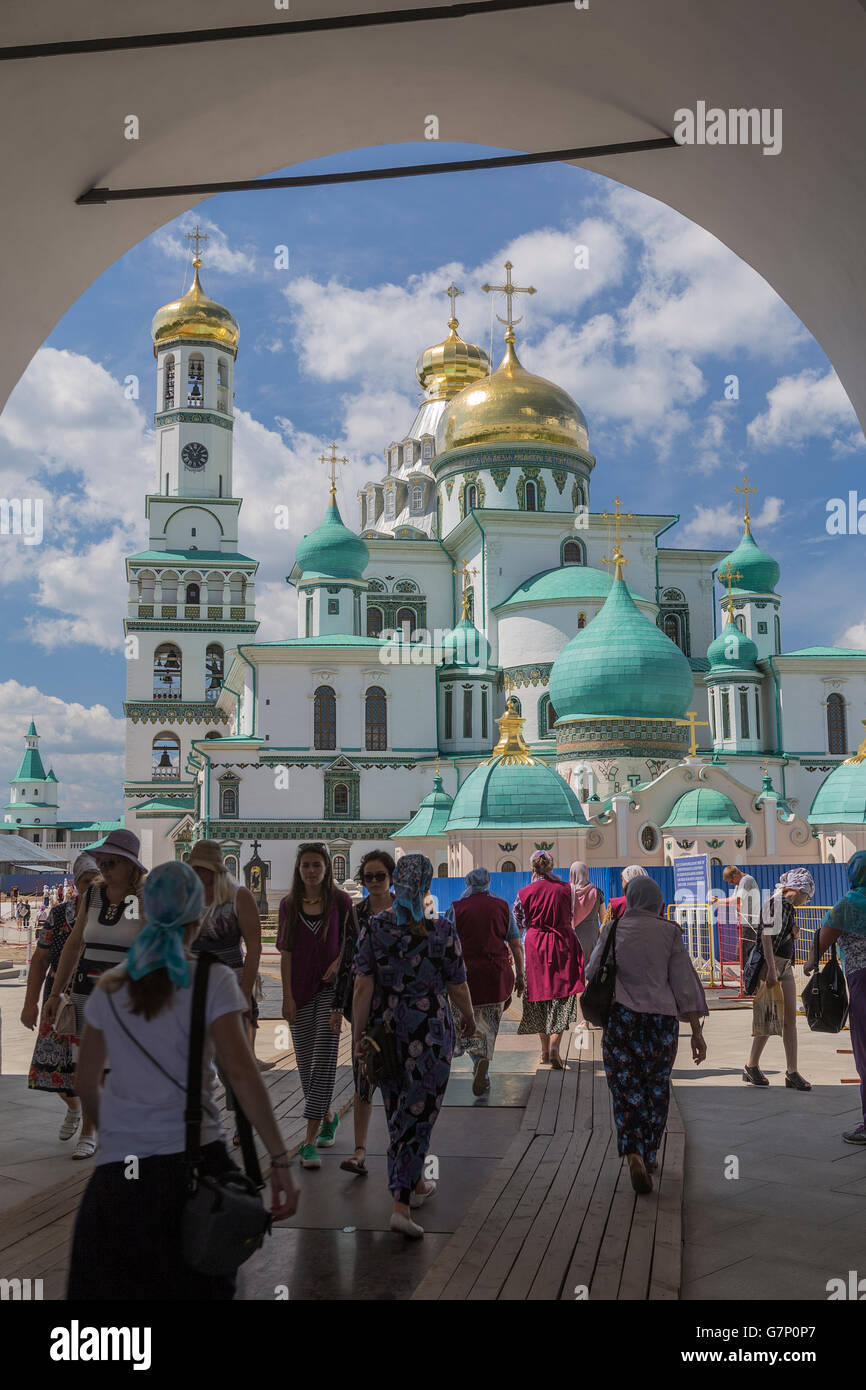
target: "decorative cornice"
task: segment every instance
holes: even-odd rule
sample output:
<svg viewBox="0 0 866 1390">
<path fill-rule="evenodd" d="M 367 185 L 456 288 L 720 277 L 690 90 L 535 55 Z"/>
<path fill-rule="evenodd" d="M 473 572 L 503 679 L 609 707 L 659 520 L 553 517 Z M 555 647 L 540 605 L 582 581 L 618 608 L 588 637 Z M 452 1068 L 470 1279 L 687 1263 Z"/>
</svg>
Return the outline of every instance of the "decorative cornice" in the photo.
<svg viewBox="0 0 866 1390">
<path fill-rule="evenodd" d="M 228 837 L 238 840 L 250 840 L 254 838 L 277 841 L 318 839 L 324 841 L 341 839 L 360 840 L 389 838 L 401 828 L 403 821 L 385 822 L 341 820 L 317 821 L 271 821 L 217 820 L 211 819 L 209 825 L 210 837 L 217 839 Z"/>
<path fill-rule="evenodd" d="M 132 722 L 173 723 L 230 724 L 229 715 L 211 702 L 198 702 L 124 701 L 123 706 L 125 715 Z"/>
<path fill-rule="evenodd" d="M 124 783 L 123 791 L 126 797 L 133 797 L 150 798 L 157 797 L 168 800 L 181 799 L 188 799 L 195 796 L 198 791 L 198 783 L 194 782 L 167 781 Z"/>
<path fill-rule="evenodd" d="M 232 432 L 233 428 L 233 418 L 214 412 L 205 412 L 182 408 L 155 413 L 154 422 L 156 427 L 176 423 L 213 424 Z"/>
<path fill-rule="evenodd" d="M 527 686 L 547 686 L 553 663 L 549 663 L 536 663 L 506 668 L 503 673 L 503 682 L 505 690 L 509 691 Z"/>
<path fill-rule="evenodd" d="M 125 619 L 124 624 L 124 631 L 154 631 L 223 633 L 241 633 L 255 635 L 259 626 L 258 620 L 233 622 L 216 620 L 208 622 L 161 619 L 148 620 L 136 619 Z M 174 566 L 175 570 L 182 566 Z"/>
</svg>

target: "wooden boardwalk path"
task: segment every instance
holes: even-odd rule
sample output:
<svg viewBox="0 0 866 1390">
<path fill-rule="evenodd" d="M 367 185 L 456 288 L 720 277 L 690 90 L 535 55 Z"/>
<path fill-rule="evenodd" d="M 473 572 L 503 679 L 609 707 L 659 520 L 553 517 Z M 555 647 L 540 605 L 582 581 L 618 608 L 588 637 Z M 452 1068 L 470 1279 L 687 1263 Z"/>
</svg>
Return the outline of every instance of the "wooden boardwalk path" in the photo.
<svg viewBox="0 0 866 1390">
<path fill-rule="evenodd" d="M 93 1170 L 93 1163 L 70 1163 L 71 1176 L 0 1215 L 0 1277 L 42 1279 L 44 1299 L 64 1299 L 71 1240 L 77 1208 Z M 303 1141 L 306 1125 L 303 1115 L 303 1098 L 292 1049 L 277 1056 L 274 1068 L 261 1073 L 289 1151 L 295 1153 Z M 345 1029 L 341 1037 L 333 1105 L 340 1115 L 351 1106 L 353 1097 L 350 1034 Z M 227 1135 L 232 1133 L 233 1123 L 223 1099 L 220 1104 L 220 1117 Z M 257 1149 L 261 1160 L 264 1155 L 264 1146 L 256 1135 Z"/>
<path fill-rule="evenodd" d="M 446 1247 L 413 1293 L 416 1300 L 551 1300 L 583 1298 L 613 1300 L 678 1299 L 681 1281 L 684 1130 L 674 1096 L 651 1195 L 638 1197 L 632 1190 L 627 1164 L 618 1156 L 608 1089 L 601 1060 L 601 1031 L 567 1034 L 566 1069 L 536 1072 L 520 1131 Z"/>
</svg>

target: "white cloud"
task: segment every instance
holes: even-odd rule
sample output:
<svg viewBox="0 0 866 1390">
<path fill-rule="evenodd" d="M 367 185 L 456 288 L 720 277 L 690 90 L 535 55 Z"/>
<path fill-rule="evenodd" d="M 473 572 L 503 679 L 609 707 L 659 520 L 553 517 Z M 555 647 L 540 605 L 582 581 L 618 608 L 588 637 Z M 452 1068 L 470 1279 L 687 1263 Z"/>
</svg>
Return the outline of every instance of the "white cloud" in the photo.
<svg viewBox="0 0 866 1390">
<path fill-rule="evenodd" d="M 866 621 L 861 621 L 845 629 L 835 641 L 833 645 L 866 651 Z"/>
<path fill-rule="evenodd" d="M 172 259 L 181 259 L 191 265 L 193 243 L 185 239 L 197 224 L 208 237 L 208 241 L 202 245 L 203 275 L 206 268 L 230 275 L 249 275 L 256 271 L 256 257 L 251 253 L 230 247 L 225 233 L 216 223 L 204 217 L 198 211 L 186 213 L 179 219 L 153 234 L 151 241 L 156 248 Z M 187 283 L 179 293 L 185 292 L 188 287 Z"/>
<path fill-rule="evenodd" d="M 681 547 L 721 549 L 738 541 L 743 531 L 743 513 L 741 505 L 735 501 L 722 506 L 715 504 L 696 506 L 693 518 L 674 532 L 672 543 Z M 777 525 L 783 514 L 783 499 L 767 495 L 759 512 L 751 514 L 753 529 L 760 533 Z"/>
<path fill-rule="evenodd" d="M 768 409 L 747 424 L 747 435 L 750 443 L 757 449 L 798 448 L 812 438 L 831 439 L 834 453 L 846 453 L 864 447 L 865 441 L 854 411 L 835 372 L 831 369 L 822 375 L 817 369 L 806 369 L 797 374 L 780 378 L 767 394 Z"/>
<path fill-rule="evenodd" d="M 40 739 L 39 746 L 46 772 L 51 766 L 60 782 L 58 820 L 117 818 L 123 811 L 119 791 L 124 776 L 124 720 L 113 716 L 104 705 L 87 706 L 45 693 L 35 686 L 25 686 L 13 679 L 0 683 L 0 765 L 4 784 L 14 775 L 24 749 L 24 737 L 31 718 L 35 720 Z"/>
</svg>

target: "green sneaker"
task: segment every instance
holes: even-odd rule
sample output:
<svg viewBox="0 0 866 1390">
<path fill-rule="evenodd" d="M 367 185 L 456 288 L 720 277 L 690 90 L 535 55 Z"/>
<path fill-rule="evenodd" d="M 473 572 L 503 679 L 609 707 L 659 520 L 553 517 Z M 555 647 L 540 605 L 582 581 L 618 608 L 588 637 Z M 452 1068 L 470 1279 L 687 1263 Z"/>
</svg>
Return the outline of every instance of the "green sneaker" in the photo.
<svg viewBox="0 0 866 1390">
<path fill-rule="evenodd" d="M 316 1142 L 318 1147 L 326 1148 L 334 1146 L 335 1142 L 335 1136 L 339 1121 L 339 1116 L 335 1114 L 332 1119 L 323 1121 L 319 1135 Z"/>
<path fill-rule="evenodd" d="M 321 1167 L 321 1160 L 318 1154 L 315 1144 L 304 1144 L 299 1151 L 299 1156 L 301 1167 L 306 1168 L 317 1169 Z"/>
</svg>

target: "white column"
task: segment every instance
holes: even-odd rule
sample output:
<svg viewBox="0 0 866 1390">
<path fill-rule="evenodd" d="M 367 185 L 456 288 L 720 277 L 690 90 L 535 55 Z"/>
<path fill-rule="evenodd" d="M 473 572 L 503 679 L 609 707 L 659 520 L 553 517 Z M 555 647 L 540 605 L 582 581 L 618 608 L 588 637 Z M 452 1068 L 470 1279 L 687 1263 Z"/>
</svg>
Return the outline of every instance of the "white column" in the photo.
<svg viewBox="0 0 866 1390">
<path fill-rule="evenodd" d="M 162 615 L 161 607 L 163 599 L 162 577 L 156 576 L 154 586 L 154 617 L 159 619 Z"/>
<path fill-rule="evenodd" d="M 767 854 L 774 856 L 777 852 L 777 811 L 778 801 L 775 794 L 767 794 L 762 803 L 764 818 Z"/>
<path fill-rule="evenodd" d="M 612 803 L 616 818 L 617 842 L 617 856 L 626 859 L 629 850 L 628 819 L 630 800 L 630 796 L 620 794 L 612 797 Z"/>
</svg>

